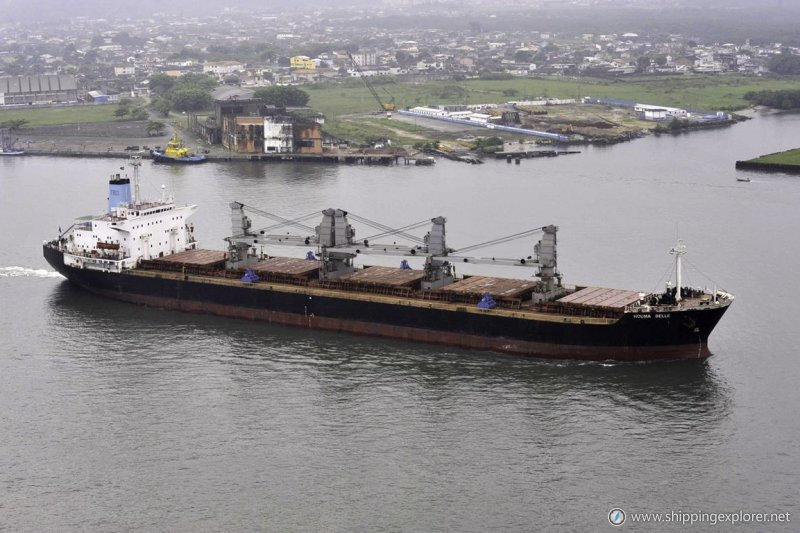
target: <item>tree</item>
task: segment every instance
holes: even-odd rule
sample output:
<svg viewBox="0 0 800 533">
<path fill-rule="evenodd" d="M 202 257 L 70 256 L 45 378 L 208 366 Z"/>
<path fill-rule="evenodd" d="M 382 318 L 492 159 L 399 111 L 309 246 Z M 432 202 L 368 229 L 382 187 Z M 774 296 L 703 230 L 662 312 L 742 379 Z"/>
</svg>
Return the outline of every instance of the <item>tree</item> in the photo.
<svg viewBox="0 0 800 533">
<path fill-rule="evenodd" d="M 646 70 L 650 65 L 650 58 L 646 56 L 641 56 L 636 59 L 637 68 L 640 70 Z"/>
<path fill-rule="evenodd" d="M 153 109 L 157 112 L 164 117 L 168 117 L 169 113 L 172 108 L 172 104 L 168 97 L 162 97 L 155 100 L 152 104 Z"/>
<path fill-rule="evenodd" d="M 398 50 L 395 54 L 395 60 L 399 66 L 408 66 L 414 62 L 413 56 L 402 50 Z"/>
<path fill-rule="evenodd" d="M 796 56 L 790 53 L 782 52 L 782 53 L 771 58 L 768 63 L 769 70 L 778 74 L 791 75 L 800 74 L 800 56 Z"/>
<path fill-rule="evenodd" d="M 277 54 L 274 50 L 268 49 L 260 52 L 258 56 L 261 61 L 272 63 L 277 60 Z"/>
<path fill-rule="evenodd" d="M 152 93 L 158 95 L 164 94 L 172 88 L 175 84 L 176 80 L 175 78 L 165 74 L 157 74 L 149 78 L 149 87 Z"/>
<path fill-rule="evenodd" d="M 754 105 L 762 105 L 778 109 L 792 109 L 800 107 L 800 90 L 785 89 L 787 90 L 748 92 L 743 97 Z"/>
<path fill-rule="evenodd" d="M 139 107 L 132 110 L 130 114 L 131 114 L 131 119 L 134 120 L 145 120 L 148 118 L 148 114 L 146 110 L 143 108 Z"/>
<path fill-rule="evenodd" d="M 69 62 L 73 62 L 77 60 L 77 51 L 76 47 L 74 43 L 68 43 L 65 47 L 62 53 L 62 57 L 64 61 Z"/>
<path fill-rule="evenodd" d="M 262 101 L 267 104 L 274 105 L 279 107 L 298 106 L 306 106 L 309 100 L 309 94 L 295 87 L 275 86 L 258 89 L 254 92 L 254 97 Z"/>
<path fill-rule="evenodd" d="M 198 87 L 178 87 L 173 90 L 170 99 L 173 108 L 179 111 L 196 111 L 210 108 L 213 103 L 213 99 L 209 93 Z"/>
<path fill-rule="evenodd" d="M 529 63 L 533 62 L 535 53 L 527 50 L 519 50 L 514 53 L 513 59 L 517 63 Z"/>
<path fill-rule="evenodd" d="M 149 136 L 158 136 L 163 135 L 165 127 L 165 123 L 158 121 L 149 121 L 146 126 L 146 130 Z"/>
<path fill-rule="evenodd" d="M 8 120 L 0 123 L 0 129 L 7 129 L 11 131 L 17 130 L 21 128 L 25 125 L 29 123 L 29 121 L 25 119 L 14 119 Z"/>
<path fill-rule="evenodd" d="M 176 80 L 175 87 L 196 87 L 207 91 L 211 90 L 218 86 L 216 79 L 206 74 L 192 73 L 187 73 Z"/>
<path fill-rule="evenodd" d="M 151 90 L 156 97 L 151 105 L 157 112 L 166 117 L 172 109 L 183 111 L 195 111 L 210 108 L 213 102 L 210 92 L 217 84 L 216 79 L 204 74 L 188 73 L 176 79 L 162 74 L 151 77 L 150 82 Z"/>
<path fill-rule="evenodd" d="M 114 116 L 121 118 L 129 114 L 130 110 L 128 107 L 122 106 L 118 106 L 116 110 L 113 112 Z"/>
</svg>

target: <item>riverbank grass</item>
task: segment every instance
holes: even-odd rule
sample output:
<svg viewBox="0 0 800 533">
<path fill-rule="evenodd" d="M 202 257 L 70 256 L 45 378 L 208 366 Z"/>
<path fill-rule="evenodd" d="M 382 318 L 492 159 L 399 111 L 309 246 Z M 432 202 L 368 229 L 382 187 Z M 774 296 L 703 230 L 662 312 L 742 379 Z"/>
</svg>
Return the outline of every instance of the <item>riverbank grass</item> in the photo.
<svg viewBox="0 0 800 533">
<path fill-rule="evenodd" d="M 800 148 L 793 149 L 782 152 L 764 155 L 750 160 L 747 162 L 758 163 L 774 164 L 800 167 Z"/>
<path fill-rule="evenodd" d="M 81 105 L 77 106 L 42 108 L 29 107 L 22 109 L 0 110 L 0 123 L 16 120 L 27 120 L 23 127 L 52 126 L 56 125 L 96 123 L 118 121 L 121 119 L 113 114 L 119 106 L 113 105 Z"/>
<path fill-rule="evenodd" d="M 733 111 L 747 108 L 751 104 L 743 97 L 747 92 L 796 88 L 798 77 L 761 78 L 732 75 L 688 75 L 640 76 L 616 80 L 556 77 L 497 80 L 436 81 L 417 83 L 403 83 L 388 79 L 376 84 L 378 94 L 385 102 L 393 99 L 398 108 L 444 104 L 504 103 L 510 100 L 522 100 L 542 97 L 579 99 L 585 96 L 615 98 L 650 104 L 717 111 Z M 379 106 L 365 87 L 352 80 L 348 85 L 320 84 L 303 88 L 310 96 L 310 106 L 330 117 L 377 111 Z"/>
</svg>

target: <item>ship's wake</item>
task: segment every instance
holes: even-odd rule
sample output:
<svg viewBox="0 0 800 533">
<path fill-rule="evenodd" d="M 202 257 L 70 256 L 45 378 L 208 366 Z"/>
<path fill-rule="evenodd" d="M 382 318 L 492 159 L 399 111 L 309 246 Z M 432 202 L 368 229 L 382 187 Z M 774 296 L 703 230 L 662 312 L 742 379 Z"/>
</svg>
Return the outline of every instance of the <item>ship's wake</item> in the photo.
<svg viewBox="0 0 800 533">
<path fill-rule="evenodd" d="M 59 272 L 43 269 L 34 269 L 16 266 L 12 266 L 8 267 L 0 267 L 0 278 L 21 277 L 53 278 L 64 278 Z"/>
</svg>

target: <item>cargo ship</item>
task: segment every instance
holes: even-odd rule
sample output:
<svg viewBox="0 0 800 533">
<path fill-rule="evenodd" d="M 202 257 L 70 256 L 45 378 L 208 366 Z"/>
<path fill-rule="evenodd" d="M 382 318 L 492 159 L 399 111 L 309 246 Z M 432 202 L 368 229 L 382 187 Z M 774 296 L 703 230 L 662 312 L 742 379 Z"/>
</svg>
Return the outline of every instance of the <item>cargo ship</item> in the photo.
<svg viewBox="0 0 800 533">
<path fill-rule="evenodd" d="M 191 153 L 189 149 L 185 147 L 176 132 L 168 142 L 166 147 L 163 151 L 159 150 L 151 150 L 151 155 L 154 162 L 167 163 L 191 164 L 204 163 L 208 158 L 204 155 L 199 155 Z"/>
<path fill-rule="evenodd" d="M 321 219 L 316 228 L 303 224 L 304 218 L 288 219 L 236 202 L 231 203 L 231 232 L 224 250 L 203 249 L 198 246 L 190 219 L 197 206 L 176 204 L 165 192 L 159 200 L 144 201 L 139 198 L 138 173 L 141 162 L 133 158 L 133 180 L 116 173 L 110 179 L 107 209 L 102 214 L 78 218 L 64 233 L 42 245 L 46 261 L 73 284 L 101 296 L 152 307 L 218 315 L 302 327 L 554 359 L 634 361 L 708 358 L 708 338 L 734 298 L 728 291 L 683 287 L 681 276 L 685 246 L 681 242 L 670 251 L 675 256 L 676 280 L 657 293 L 564 284 L 557 266 L 557 226 L 548 225 L 457 250 L 447 247 L 444 216 L 395 229 L 336 208 L 311 214 Z M 539 239 L 529 256 L 511 259 L 470 257 L 467 253 L 493 244 L 537 235 Z M 526 280 L 480 275 L 456 276 L 456 267 L 462 264 L 515 266 L 531 274 Z M 361 266 L 371 255 L 396 256 L 400 266 Z M 357 240 L 350 218 L 376 228 L 378 234 Z M 298 257 L 273 256 L 267 251 L 294 245 Z M 270 226 L 254 230 L 252 221 L 260 216 L 273 220 Z M 381 244 L 374 240 L 391 236 L 412 244 Z M 409 233 L 425 224 L 431 228 L 423 238 Z M 280 227 L 300 229 L 298 234 L 272 232 Z M 421 262 L 424 267 L 416 269 L 409 264 Z"/>
</svg>

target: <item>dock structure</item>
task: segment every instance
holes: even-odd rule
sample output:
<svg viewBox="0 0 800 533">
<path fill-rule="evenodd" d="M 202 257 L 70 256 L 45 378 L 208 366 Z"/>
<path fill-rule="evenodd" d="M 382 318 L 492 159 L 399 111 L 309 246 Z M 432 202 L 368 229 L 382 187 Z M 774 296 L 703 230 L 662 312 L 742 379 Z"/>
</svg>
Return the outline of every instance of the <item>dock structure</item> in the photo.
<svg viewBox="0 0 800 533">
<path fill-rule="evenodd" d="M 220 162 L 298 162 L 385 166 L 405 164 L 410 165 L 428 165 L 433 164 L 432 160 L 395 153 L 346 152 L 340 153 L 307 154 L 293 153 L 211 153 L 206 155 L 207 161 Z M 92 158 L 129 158 L 133 155 L 138 155 L 145 159 L 153 159 L 149 152 L 137 152 L 113 150 L 105 151 L 79 150 L 48 150 L 26 149 L 24 154 L 35 156 L 81 157 Z"/>
<path fill-rule="evenodd" d="M 515 134 L 544 138 L 561 143 L 567 143 L 571 140 L 569 136 L 561 134 L 503 125 L 479 121 L 456 118 L 450 116 L 422 114 L 411 110 L 397 110 L 398 114 L 426 119 L 437 120 L 472 127 L 478 127 Z"/>
</svg>

